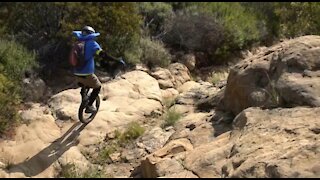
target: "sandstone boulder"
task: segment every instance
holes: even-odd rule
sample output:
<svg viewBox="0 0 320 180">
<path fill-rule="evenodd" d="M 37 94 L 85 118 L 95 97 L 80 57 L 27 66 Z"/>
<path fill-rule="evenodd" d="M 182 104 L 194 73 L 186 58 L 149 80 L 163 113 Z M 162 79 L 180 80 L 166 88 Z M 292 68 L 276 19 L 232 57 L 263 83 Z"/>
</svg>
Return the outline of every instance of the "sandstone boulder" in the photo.
<svg viewBox="0 0 320 180">
<path fill-rule="evenodd" d="M 243 177 L 286 178 L 290 177 L 294 178 L 303 177 L 320 177 L 320 159 L 319 122 L 320 108 L 315 108 L 298 107 L 290 109 L 283 109 L 263 110 L 256 108 L 249 108 L 245 110 L 236 117 L 234 124 L 234 129 L 232 133 L 231 138 L 234 143 L 230 152 L 227 162 L 222 169 L 223 177 Z"/>
<path fill-rule="evenodd" d="M 190 80 L 190 73 L 187 67 L 184 65 L 180 63 L 172 63 L 174 64 L 170 64 L 168 68 L 170 72 L 174 78 L 175 79 L 174 83 L 174 87 L 177 88 L 180 86 L 184 83 Z"/>
<path fill-rule="evenodd" d="M 169 70 L 167 69 L 161 68 L 159 67 L 155 69 L 154 72 L 151 73 L 152 77 L 154 77 L 158 82 L 161 89 L 173 88 L 174 86 L 175 79 L 174 78 Z"/>
<path fill-rule="evenodd" d="M 167 88 L 169 89 L 161 90 L 162 98 L 165 99 L 175 99 L 179 94 L 179 93 L 176 89 L 172 88 Z"/>
<path fill-rule="evenodd" d="M 237 64 L 230 70 L 223 100 L 223 105 L 226 110 L 231 110 L 235 115 L 246 108 L 255 106 L 270 107 L 292 107 L 304 105 L 315 107 L 320 106 L 320 81 L 319 77 L 320 59 L 320 36 L 304 36 L 298 38 L 282 42 L 264 50 L 263 51 L 244 60 Z"/>
<path fill-rule="evenodd" d="M 129 122 L 136 121 L 143 121 L 145 116 L 149 116 L 155 111 L 162 112 L 162 95 L 157 81 L 145 72 L 141 71 L 132 71 L 104 84 L 100 94 L 101 100 L 100 110 L 92 123 L 84 124 L 78 121 L 77 113 L 80 103 L 80 88 L 65 90 L 51 97 L 48 103 L 49 107 L 38 104 L 31 104 L 30 109 L 24 110 L 20 113 L 22 120 L 26 123 L 18 127 L 16 134 L 13 139 L 0 142 L 0 162 L 8 162 L 13 165 L 6 171 L 0 172 L 5 177 L 55 177 L 61 166 L 70 163 L 75 164 L 77 168 L 84 169 L 88 168 L 90 163 L 81 152 L 88 152 L 96 144 L 102 142 L 107 134 L 117 129 L 125 127 Z M 126 158 L 130 158 L 133 154 L 127 153 Z M 152 149 L 158 146 L 146 145 Z M 160 145 L 164 140 L 159 140 Z"/>
<path fill-rule="evenodd" d="M 46 84 L 41 78 L 35 77 L 31 77 L 23 79 L 22 84 L 23 88 L 24 100 L 26 102 L 30 102 L 28 101 L 35 102 L 43 101 L 45 100 L 52 95 L 51 92 L 50 88 L 48 88 Z"/>
<path fill-rule="evenodd" d="M 320 108 L 316 108 L 296 107 L 296 108 L 265 110 L 258 108 L 249 108 L 245 110 L 237 116 L 233 123 L 233 130 L 227 131 L 216 137 L 212 136 L 212 127 L 203 126 L 207 122 L 188 119 L 182 120 L 176 125 L 176 131 L 171 137 L 164 147 L 148 156 L 142 161 L 141 165 L 143 173 L 143 177 L 174 177 L 178 174 L 182 174 L 204 178 L 213 178 L 230 177 L 237 178 L 258 177 L 262 178 L 291 177 L 320 177 L 319 170 L 320 157 L 319 124 L 317 118 L 320 112 Z M 189 133 L 185 133 L 185 127 L 189 128 Z"/>
</svg>

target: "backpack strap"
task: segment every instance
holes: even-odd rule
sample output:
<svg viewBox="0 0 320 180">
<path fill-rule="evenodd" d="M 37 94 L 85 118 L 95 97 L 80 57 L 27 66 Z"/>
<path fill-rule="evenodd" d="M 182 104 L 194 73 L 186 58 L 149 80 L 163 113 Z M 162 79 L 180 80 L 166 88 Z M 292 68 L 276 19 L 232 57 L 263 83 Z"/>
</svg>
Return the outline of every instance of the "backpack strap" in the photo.
<svg viewBox="0 0 320 180">
<path fill-rule="evenodd" d="M 86 54 L 86 41 L 84 41 L 84 54 L 83 52 L 84 56 L 84 60 L 86 56 L 85 52 Z"/>
</svg>

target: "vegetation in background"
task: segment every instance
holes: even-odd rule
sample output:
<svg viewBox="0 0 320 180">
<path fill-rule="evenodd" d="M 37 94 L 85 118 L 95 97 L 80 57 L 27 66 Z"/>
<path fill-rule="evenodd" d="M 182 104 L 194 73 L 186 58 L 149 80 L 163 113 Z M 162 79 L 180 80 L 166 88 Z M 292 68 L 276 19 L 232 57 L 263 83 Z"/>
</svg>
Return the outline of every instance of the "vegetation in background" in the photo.
<svg viewBox="0 0 320 180">
<path fill-rule="evenodd" d="M 135 51 L 134 47 L 138 45 L 140 34 L 140 30 L 141 18 L 138 11 L 137 5 L 133 3 L 90 2 L 48 2 L 40 3 L 36 2 L 24 3 L 7 3 L 2 6 L 0 12 L 4 12 L 7 21 L 0 17 L 1 21 L 5 21 L 7 36 L 15 39 L 30 49 L 36 50 L 38 54 L 38 58 L 47 69 L 57 68 L 57 66 L 66 66 L 68 63 L 67 59 L 71 43 L 73 30 L 80 30 L 85 25 L 90 25 L 94 27 L 96 31 L 102 33 L 98 40 L 104 49 L 114 56 L 124 56 L 126 52 Z M 11 12 L 7 12 L 9 8 Z"/>
<path fill-rule="evenodd" d="M 241 5 L 245 7 L 248 12 L 256 16 L 258 20 L 258 25 L 260 37 L 260 42 L 261 44 L 270 45 L 278 38 L 279 38 L 279 26 L 280 28 L 279 22 L 279 18 L 281 17 L 277 16 L 277 15 L 275 11 L 276 7 L 277 4 L 273 2 L 241 2 Z"/>
<path fill-rule="evenodd" d="M 143 28 L 145 35 L 151 36 L 151 39 L 160 39 L 167 33 L 165 28 L 165 24 L 174 14 L 172 6 L 170 4 L 162 2 L 140 2 L 142 3 L 138 3 L 140 13 L 143 17 Z"/>
<path fill-rule="evenodd" d="M 182 50 L 186 52 L 190 51 L 193 52 L 203 52 L 209 54 L 213 54 L 222 44 L 224 40 L 224 33 L 221 25 L 214 17 L 196 10 L 185 10 L 177 13 L 171 20 L 167 22 L 166 27 L 168 31 L 164 38 L 164 42 L 177 50 Z"/>
<path fill-rule="evenodd" d="M 211 77 L 208 78 L 208 81 L 212 83 L 214 85 L 219 82 L 223 80 L 227 80 L 228 75 L 228 71 L 223 70 L 225 71 L 221 71 L 213 72 L 211 73 Z"/>
<path fill-rule="evenodd" d="M 35 67 L 36 65 L 35 57 L 35 53 L 29 51 L 23 46 L 13 41 L 11 41 L 0 39 L 0 72 L 7 76 L 9 78 L 13 81 L 17 81 L 21 80 L 24 75 L 25 70 L 27 70 Z"/>
<path fill-rule="evenodd" d="M 298 36 L 314 34 L 319 35 L 320 31 L 320 2 L 283 2 L 281 3 L 279 2 L 275 4 L 276 8 L 275 9 L 275 13 L 279 18 L 279 33 L 282 38 L 293 38 Z"/>
<path fill-rule="evenodd" d="M 17 114 L 18 106 L 21 100 L 22 89 L 21 88 L 21 81 L 24 75 L 25 70 L 31 69 L 36 66 L 35 59 L 35 55 L 27 50 L 22 46 L 13 41 L 3 40 L 3 38 L 0 42 L 0 136 L 14 124 L 18 122 L 19 118 Z"/>
<path fill-rule="evenodd" d="M 155 40 L 151 40 L 148 36 L 147 38 L 143 38 L 140 40 L 140 44 L 142 52 L 140 61 L 145 64 L 149 67 L 154 67 L 156 66 L 165 67 L 169 65 L 172 59 L 171 55 L 168 50 L 164 47 L 164 45 L 161 41 Z"/>
<path fill-rule="evenodd" d="M 139 63 L 143 52 L 140 38 L 163 41 L 165 48 L 169 47 L 187 52 L 202 52 L 208 55 L 208 62 L 212 64 L 220 64 L 226 62 L 236 52 L 257 44 L 268 44 L 279 38 L 294 37 L 309 34 L 319 34 L 320 27 L 319 22 L 320 3 L 316 2 L 255 2 L 251 3 L 243 2 L 125 2 L 51 2 L 35 3 L 7 2 L 0 5 L 0 21 L 3 25 L 0 30 L 1 35 L 15 39 L 30 49 L 36 50 L 38 57 L 43 63 L 43 68 L 55 68 L 65 61 L 69 50 L 72 30 L 79 30 L 85 25 L 90 25 L 100 32 L 99 42 L 114 56 L 124 56 L 132 64 Z"/>
<path fill-rule="evenodd" d="M 169 40 L 173 38 L 179 39 L 178 44 L 185 51 L 198 52 L 202 52 L 206 54 L 208 58 L 208 63 L 203 65 L 218 64 L 222 64 L 228 60 L 230 56 L 243 49 L 251 45 L 255 42 L 258 42 L 260 37 L 258 26 L 258 21 L 255 15 L 249 13 L 240 3 L 220 2 L 200 2 L 188 7 L 182 11 L 177 12 L 176 20 L 172 23 L 171 31 L 168 34 Z M 172 45 L 171 41 L 167 42 Z M 179 29 L 179 25 L 183 24 Z"/>
<path fill-rule="evenodd" d="M 17 110 L 17 106 L 20 100 L 18 94 L 14 91 L 18 91 L 15 87 L 14 83 L 9 80 L 2 74 L 0 74 L 0 137 L 11 125 L 16 123 L 18 121 Z"/>
</svg>

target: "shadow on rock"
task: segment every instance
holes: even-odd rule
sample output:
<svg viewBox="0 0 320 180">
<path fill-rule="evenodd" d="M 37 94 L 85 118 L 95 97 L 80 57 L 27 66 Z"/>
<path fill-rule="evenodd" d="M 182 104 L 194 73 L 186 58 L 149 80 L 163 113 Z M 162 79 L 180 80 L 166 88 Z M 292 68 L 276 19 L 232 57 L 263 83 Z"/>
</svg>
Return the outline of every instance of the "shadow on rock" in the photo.
<svg viewBox="0 0 320 180">
<path fill-rule="evenodd" d="M 216 137 L 228 131 L 232 130 L 232 124 L 234 117 L 234 115 L 230 112 L 216 111 L 216 113 L 212 116 L 210 120 L 214 129 L 214 137 Z"/>
<path fill-rule="evenodd" d="M 85 127 L 88 124 L 84 124 L 80 122 L 77 122 L 61 137 L 57 139 L 47 147 L 35 155 L 31 158 L 26 160 L 25 161 L 18 164 L 12 166 L 9 170 L 10 173 L 21 172 L 25 174 L 25 176 L 30 177 L 35 176 L 39 174 L 45 170 L 50 166 L 68 150 L 73 146 L 77 145 L 78 144 L 77 139 L 78 136 L 79 138 L 80 133 Z"/>
</svg>

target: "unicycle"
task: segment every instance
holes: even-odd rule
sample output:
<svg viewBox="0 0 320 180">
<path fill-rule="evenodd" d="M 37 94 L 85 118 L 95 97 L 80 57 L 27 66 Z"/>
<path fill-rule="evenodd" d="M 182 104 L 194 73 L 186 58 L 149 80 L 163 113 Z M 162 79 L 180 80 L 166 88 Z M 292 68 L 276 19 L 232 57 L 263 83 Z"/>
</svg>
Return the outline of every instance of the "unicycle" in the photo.
<svg viewBox="0 0 320 180">
<path fill-rule="evenodd" d="M 78 113 L 78 117 L 81 122 L 85 124 L 86 124 L 92 121 L 96 115 L 99 109 L 100 103 L 100 99 L 99 95 L 97 96 L 95 101 L 94 102 L 96 109 L 96 111 L 92 113 L 86 113 L 85 110 L 88 105 L 89 101 L 90 93 L 91 95 L 92 89 L 91 91 L 90 88 L 83 86 L 80 82 L 79 84 L 82 89 L 81 90 L 81 98 L 82 98 Z"/>
</svg>

